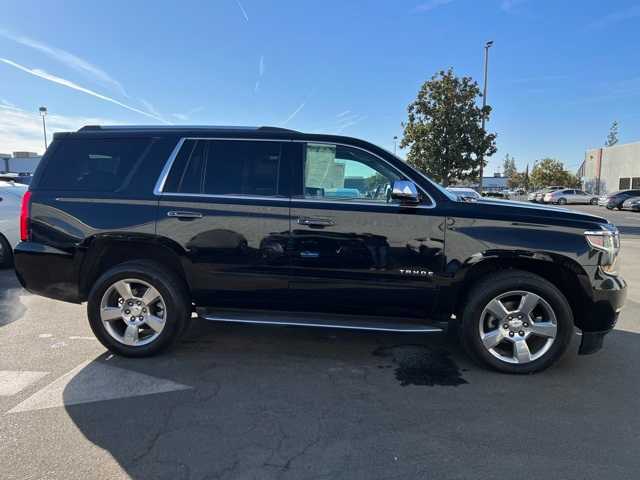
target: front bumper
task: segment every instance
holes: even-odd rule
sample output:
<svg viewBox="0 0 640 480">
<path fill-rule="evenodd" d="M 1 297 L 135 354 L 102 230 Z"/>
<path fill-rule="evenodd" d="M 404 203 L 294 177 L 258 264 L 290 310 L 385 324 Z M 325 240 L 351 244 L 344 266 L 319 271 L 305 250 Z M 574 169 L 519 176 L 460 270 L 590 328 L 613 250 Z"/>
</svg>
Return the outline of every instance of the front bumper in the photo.
<svg viewBox="0 0 640 480">
<path fill-rule="evenodd" d="M 614 328 L 627 296 L 627 285 L 624 279 L 619 276 L 608 275 L 601 271 L 600 267 L 593 266 L 585 268 L 590 278 L 588 289 L 591 298 L 587 299 L 578 311 L 575 320 L 576 326 L 582 330 L 582 340 L 578 354 L 590 354 L 601 350 L 604 336 Z"/>
</svg>

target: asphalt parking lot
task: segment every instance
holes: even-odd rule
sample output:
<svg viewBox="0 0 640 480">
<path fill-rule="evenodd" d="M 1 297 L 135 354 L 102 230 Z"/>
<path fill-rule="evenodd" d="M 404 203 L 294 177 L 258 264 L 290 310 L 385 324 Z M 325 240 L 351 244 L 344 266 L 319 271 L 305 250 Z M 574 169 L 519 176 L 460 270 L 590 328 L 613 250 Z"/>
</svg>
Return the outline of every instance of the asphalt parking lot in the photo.
<svg viewBox="0 0 640 480">
<path fill-rule="evenodd" d="M 640 471 L 640 373 L 637 363 L 640 341 L 640 214 L 586 206 L 576 209 L 601 214 L 620 227 L 622 234 L 621 272 L 630 285 L 628 300 L 616 330 L 606 338 L 604 350 L 589 357 L 577 357 L 578 337 L 572 349 L 557 366 L 534 376 L 510 376 L 486 371 L 472 364 L 446 334 L 427 336 L 354 332 L 298 328 L 221 325 L 199 322 L 173 352 L 151 359 L 133 360 L 111 356 L 94 338 L 85 319 L 85 306 L 58 303 L 22 292 L 11 271 L 0 271 L 0 478 L 5 479 L 390 479 L 425 478 L 448 479 L 492 478 L 637 479 Z"/>
</svg>

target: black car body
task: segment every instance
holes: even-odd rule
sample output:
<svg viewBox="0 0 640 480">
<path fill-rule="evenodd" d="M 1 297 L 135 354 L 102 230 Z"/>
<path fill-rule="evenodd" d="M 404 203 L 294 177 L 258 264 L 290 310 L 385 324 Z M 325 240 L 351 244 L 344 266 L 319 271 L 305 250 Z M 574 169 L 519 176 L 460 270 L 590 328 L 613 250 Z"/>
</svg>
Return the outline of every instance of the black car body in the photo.
<svg viewBox="0 0 640 480">
<path fill-rule="evenodd" d="M 489 284 L 513 286 L 513 292 L 531 291 L 548 301 L 535 306 L 541 319 L 547 308 L 559 327 L 564 314 L 583 332 L 582 354 L 599 349 L 603 335 L 613 328 L 627 292 L 624 280 L 614 272 L 619 242 L 616 229 L 601 217 L 508 201 L 462 202 L 390 153 L 363 140 L 339 136 L 307 134 L 277 128 L 189 127 L 85 127 L 75 133 L 58 133 L 39 165 L 23 208 L 23 240 L 15 249 L 15 265 L 21 283 L 32 293 L 70 302 L 88 302 L 90 319 L 118 308 L 127 313 L 119 344 L 103 332 L 99 319 L 91 322 L 97 336 L 113 351 L 132 356 L 154 353 L 153 342 L 135 349 L 127 329 L 137 338 L 145 333 L 127 325 L 144 319 L 142 293 L 107 290 L 111 280 L 139 274 L 139 292 L 156 285 L 163 304 L 154 306 L 155 317 L 174 322 L 165 310 L 178 300 L 179 313 L 194 304 L 197 312 L 207 319 L 413 331 L 436 331 L 452 319 L 476 318 L 483 305 L 473 307 Z M 491 322 L 505 314 L 503 335 L 510 342 L 529 331 L 507 309 L 499 314 L 483 313 Z M 506 371 L 529 371 L 507 361 L 490 365 Z M 611 243 L 594 244 L 584 236 L 586 231 Z M 485 342 L 495 327 L 487 327 L 482 336 Z M 500 352 L 482 359 L 491 364 Z M 531 371 L 548 365 L 540 359 Z M 163 284 L 160 277 L 170 277 L 172 283 Z"/>
</svg>

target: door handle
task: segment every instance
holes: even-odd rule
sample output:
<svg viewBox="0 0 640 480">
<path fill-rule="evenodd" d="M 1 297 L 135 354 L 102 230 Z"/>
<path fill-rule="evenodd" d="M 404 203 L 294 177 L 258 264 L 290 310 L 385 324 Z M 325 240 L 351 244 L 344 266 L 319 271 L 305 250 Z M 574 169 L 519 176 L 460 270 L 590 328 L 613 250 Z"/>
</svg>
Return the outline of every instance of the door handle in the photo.
<svg viewBox="0 0 640 480">
<path fill-rule="evenodd" d="M 202 214 L 198 212 L 186 211 L 170 211 L 166 213 L 168 217 L 183 219 L 193 219 L 202 218 Z"/>
<path fill-rule="evenodd" d="M 299 217 L 297 221 L 298 224 L 313 227 L 322 227 L 333 226 L 337 223 L 331 218 L 321 217 Z"/>
</svg>

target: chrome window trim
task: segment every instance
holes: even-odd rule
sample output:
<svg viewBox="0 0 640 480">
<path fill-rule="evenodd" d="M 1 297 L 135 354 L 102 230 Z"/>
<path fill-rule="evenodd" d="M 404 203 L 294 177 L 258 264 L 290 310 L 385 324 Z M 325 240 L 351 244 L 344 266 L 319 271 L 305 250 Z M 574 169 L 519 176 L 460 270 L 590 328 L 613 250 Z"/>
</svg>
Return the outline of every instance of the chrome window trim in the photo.
<svg viewBox="0 0 640 480">
<path fill-rule="evenodd" d="M 406 177 L 406 175 L 395 166 L 382 157 L 364 148 L 346 143 L 327 141 L 313 141 L 297 139 L 259 138 L 234 137 L 181 137 L 167 160 L 154 187 L 153 193 L 157 196 L 164 196 L 166 195 L 211 198 L 276 200 L 336 204 L 344 205 L 345 204 L 371 206 L 385 206 L 394 207 L 403 206 L 400 204 L 378 204 L 371 202 L 359 202 L 326 200 L 324 199 L 290 198 L 262 196 L 243 195 L 225 194 L 203 194 L 168 192 L 163 191 L 168 176 L 180 150 L 185 141 L 190 140 L 205 140 L 214 141 L 218 140 L 239 141 L 287 142 L 298 143 L 310 143 L 330 145 L 337 145 L 357 149 L 375 157 L 386 163 L 389 167 L 401 175 Z M 407 208 L 434 209 L 437 205 L 435 199 L 425 190 L 413 180 L 411 180 L 422 193 L 428 197 L 431 202 L 431 205 L 406 205 Z M 423 177 L 428 180 L 427 176 Z"/>
</svg>

